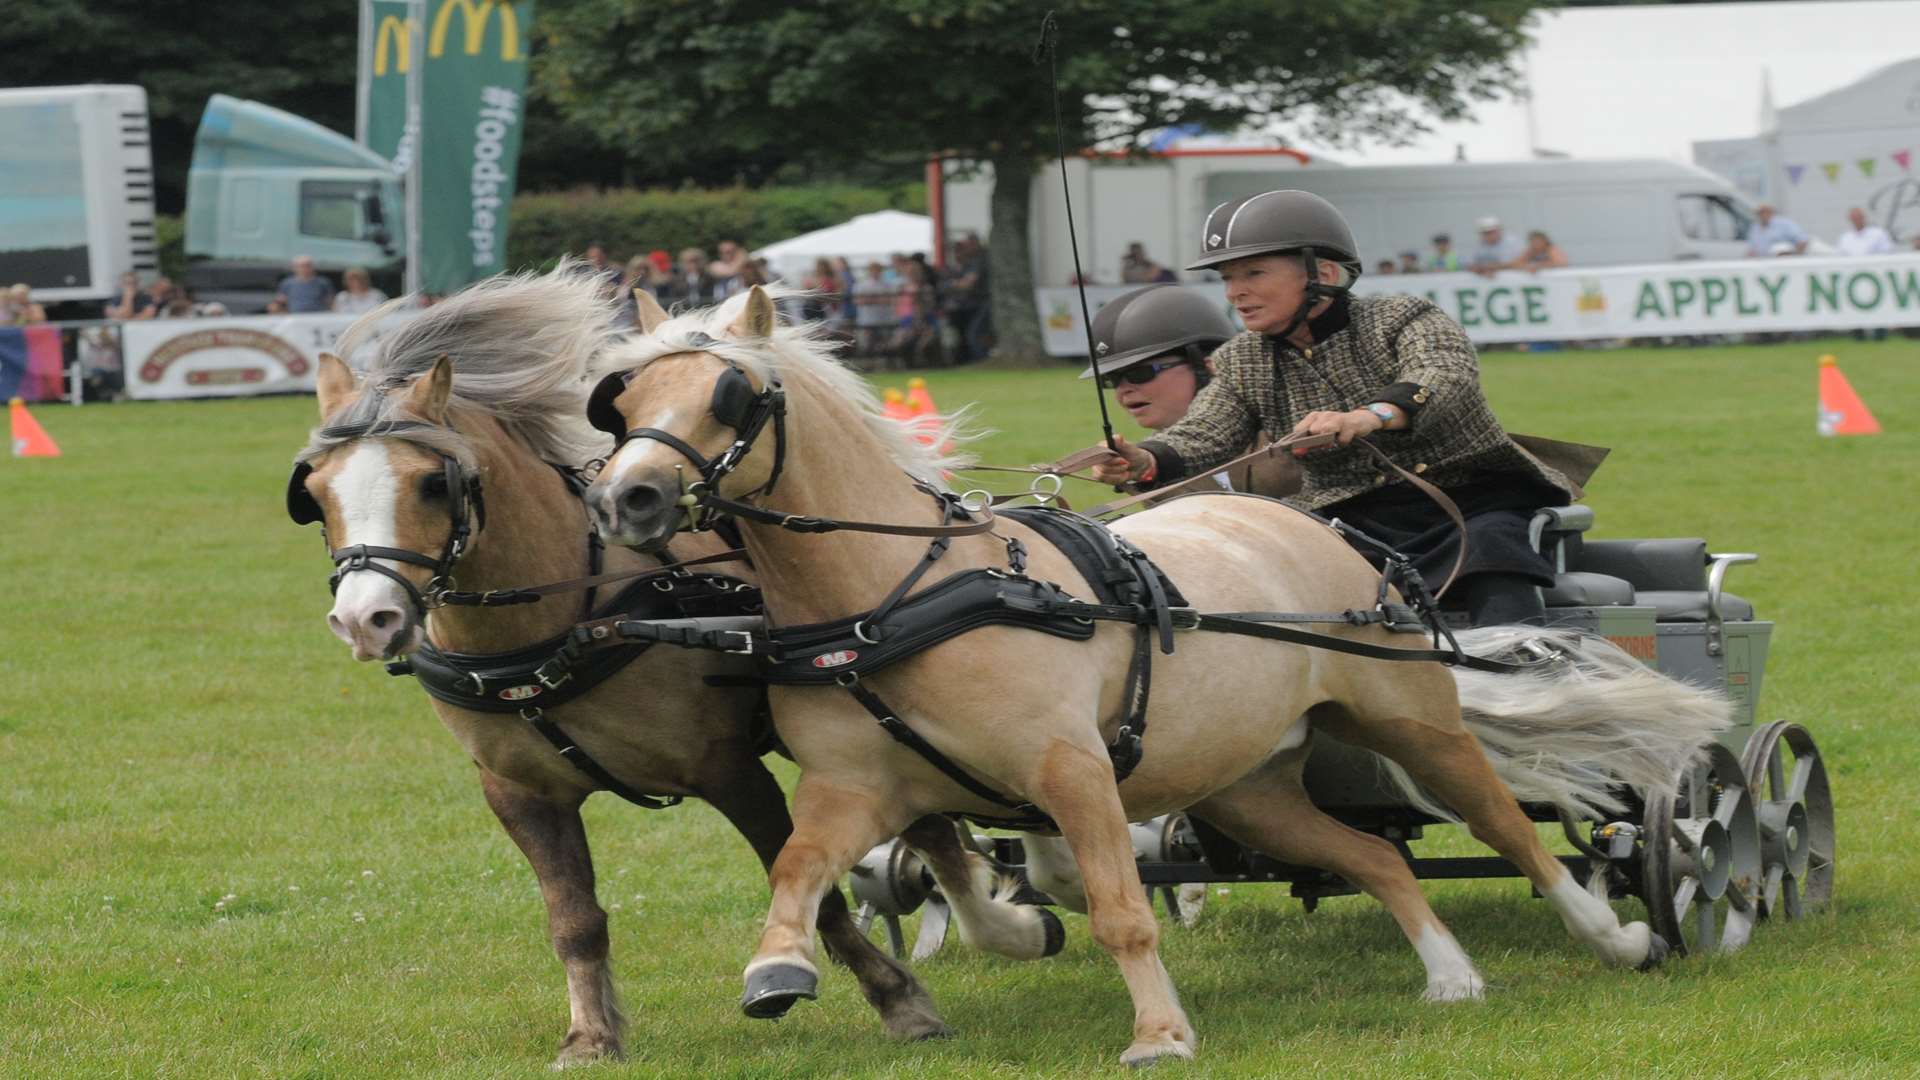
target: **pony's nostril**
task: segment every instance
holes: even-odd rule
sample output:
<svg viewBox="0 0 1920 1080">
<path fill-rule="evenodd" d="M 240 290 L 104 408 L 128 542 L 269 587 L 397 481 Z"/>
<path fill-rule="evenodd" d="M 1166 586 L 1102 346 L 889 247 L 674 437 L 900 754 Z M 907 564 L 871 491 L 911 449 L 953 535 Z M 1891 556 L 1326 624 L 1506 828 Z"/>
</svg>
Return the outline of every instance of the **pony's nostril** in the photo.
<svg viewBox="0 0 1920 1080">
<path fill-rule="evenodd" d="M 384 609 L 375 612 L 370 616 L 369 621 L 374 628 L 383 631 L 398 623 L 402 617 L 401 612 L 390 609 Z"/>
<path fill-rule="evenodd" d="M 649 485 L 633 485 L 620 495 L 621 508 L 628 513 L 644 513 L 650 511 L 659 504 L 661 496 L 658 489 Z"/>
</svg>

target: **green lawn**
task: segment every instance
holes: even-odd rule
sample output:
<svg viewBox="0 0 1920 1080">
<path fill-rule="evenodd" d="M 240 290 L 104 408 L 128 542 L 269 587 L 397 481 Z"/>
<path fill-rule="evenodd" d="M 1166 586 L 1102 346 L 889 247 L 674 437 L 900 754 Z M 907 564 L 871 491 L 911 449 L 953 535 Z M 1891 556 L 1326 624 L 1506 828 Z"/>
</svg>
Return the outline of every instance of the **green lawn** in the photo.
<svg viewBox="0 0 1920 1080">
<path fill-rule="evenodd" d="M 65 457 L 0 461 L 0 575 L 6 586 L 0 689 L 0 1076 L 539 1076 L 567 1023 L 563 986 L 532 875 L 482 804 L 471 769 L 413 685 L 352 661 L 324 627 L 326 567 L 317 531 L 294 528 L 280 509 L 287 464 L 313 418 L 309 399 L 38 409 Z M 1902 838 L 1920 815 L 1920 759 L 1910 611 L 1920 451 L 1920 347 L 1835 341 L 1756 347 L 1489 355 L 1488 392 L 1510 429 L 1614 446 L 1590 493 L 1602 536 L 1705 535 L 1714 549 L 1762 553 L 1732 584 L 1777 624 L 1760 715 L 1809 724 L 1828 756 L 1839 812 L 1838 900 L 1826 915 L 1800 924 L 1764 926 L 1740 956 L 1682 959 L 1651 975 L 1602 970 L 1517 881 L 1432 883 L 1429 894 L 1494 986 L 1482 1005 L 1423 1006 L 1420 966 L 1385 913 L 1366 898 L 1331 899 L 1310 917 L 1278 887 L 1239 887 L 1213 897 L 1198 929 L 1167 928 L 1162 951 L 1201 1035 L 1200 1060 L 1171 1075 L 1766 1077 L 1920 1076 L 1920 936 L 1909 891 L 1920 865 Z M 698 804 L 649 815 L 603 795 L 587 808 L 630 1026 L 630 1060 L 605 1076 L 1054 1076 L 1109 1074 L 1128 1039 L 1130 1011 L 1118 974 L 1073 915 L 1063 956 L 1025 966 L 952 948 L 918 969 L 960 1035 L 935 1045 L 891 1045 L 843 972 L 826 975 L 823 999 L 774 1026 L 743 1019 L 734 1003 L 767 897 L 756 862 L 714 813 Z M 1087 385 L 1055 372 L 935 372 L 929 383 L 943 408 L 979 401 L 988 461 L 1025 464 L 1092 443 L 1099 433 Z M 1821 439 L 1814 434 L 1815 356 L 1830 350 L 1888 431 L 1877 438 Z"/>
</svg>

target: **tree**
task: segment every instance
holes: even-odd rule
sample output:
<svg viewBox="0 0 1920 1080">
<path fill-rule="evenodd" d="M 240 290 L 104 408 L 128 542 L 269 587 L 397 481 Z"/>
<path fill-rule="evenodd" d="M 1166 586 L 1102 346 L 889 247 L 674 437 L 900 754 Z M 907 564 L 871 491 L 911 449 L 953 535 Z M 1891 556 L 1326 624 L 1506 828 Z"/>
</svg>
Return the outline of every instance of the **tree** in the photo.
<svg viewBox="0 0 1920 1080">
<path fill-rule="evenodd" d="M 1013 0 L 877 0 L 853 5 L 822 0 L 542 0 L 546 45 L 534 78 L 565 115 L 614 144 L 638 148 L 661 165 L 708 155 L 750 156 L 842 167 L 879 158 L 909 164 L 940 152 L 986 161 L 994 166 L 990 260 L 995 323 L 1004 352 L 1035 360 L 1042 356 L 1032 290 L 1027 218 L 1035 166 L 1054 150 L 1054 120 L 1046 73 L 1031 57 L 1045 5 Z M 1144 132 L 1187 123 L 1221 131 L 1281 121 L 1336 146 L 1360 136 L 1392 139 L 1420 131 L 1411 114 L 1422 108 L 1445 119 L 1461 116 L 1469 102 L 1511 87 L 1531 0 L 1490 0 L 1472 5 L 1432 0 L 1058 0 L 1061 133 L 1070 152 L 1093 146 L 1132 145 Z"/>
</svg>

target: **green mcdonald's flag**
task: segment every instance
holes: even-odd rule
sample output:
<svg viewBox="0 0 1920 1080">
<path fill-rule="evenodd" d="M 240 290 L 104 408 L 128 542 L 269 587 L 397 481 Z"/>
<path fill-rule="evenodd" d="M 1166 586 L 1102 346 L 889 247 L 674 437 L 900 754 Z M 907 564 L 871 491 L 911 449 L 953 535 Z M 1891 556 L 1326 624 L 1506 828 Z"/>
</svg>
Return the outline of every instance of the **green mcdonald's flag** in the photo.
<svg viewBox="0 0 1920 1080">
<path fill-rule="evenodd" d="M 409 25 L 407 16 L 408 0 L 364 0 L 368 10 L 365 29 L 372 42 L 364 44 L 362 80 L 367 86 L 366 113 L 361 130 L 362 144 L 392 162 L 397 173 L 404 175 L 409 167 L 410 152 L 405 142 L 407 107 L 407 76 L 411 66 L 414 36 L 419 31 Z"/>
<path fill-rule="evenodd" d="M 504 263 L 510 203 L 514 194 L 534 0 L 506 3 L 484 0 L 429 0 L 421 101 L 421 289 L 443 294 L 500 271 Z"/>
</svg>

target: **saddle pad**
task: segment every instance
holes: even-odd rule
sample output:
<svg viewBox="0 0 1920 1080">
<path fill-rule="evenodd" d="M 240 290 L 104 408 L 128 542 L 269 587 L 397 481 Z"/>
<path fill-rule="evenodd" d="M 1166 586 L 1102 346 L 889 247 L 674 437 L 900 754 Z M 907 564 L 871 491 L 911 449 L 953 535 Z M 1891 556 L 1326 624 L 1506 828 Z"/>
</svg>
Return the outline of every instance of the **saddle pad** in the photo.
<svg viewBox="0 0 1920 1080">
<path fill-rule="evenodd" d="M 1069 558 L 1094 587 L 1099 603 L 1122 604 L 1140 602 L 1131 591 L 1142 586 L 1136 575 L 1133 562 L 1122 555 L 1118 546 L 1120 538 L 1101 523 L 1079 515 L 1046 507 L 1016 507 L 999 511 L 1000 516 L 1011 518 L 1033 529 Z M 1174 583 L 1152 560 L 1144 560 L 1158 578 L 1169 605 L 1176 607 L 1189 606 Z"/>
</svg>

